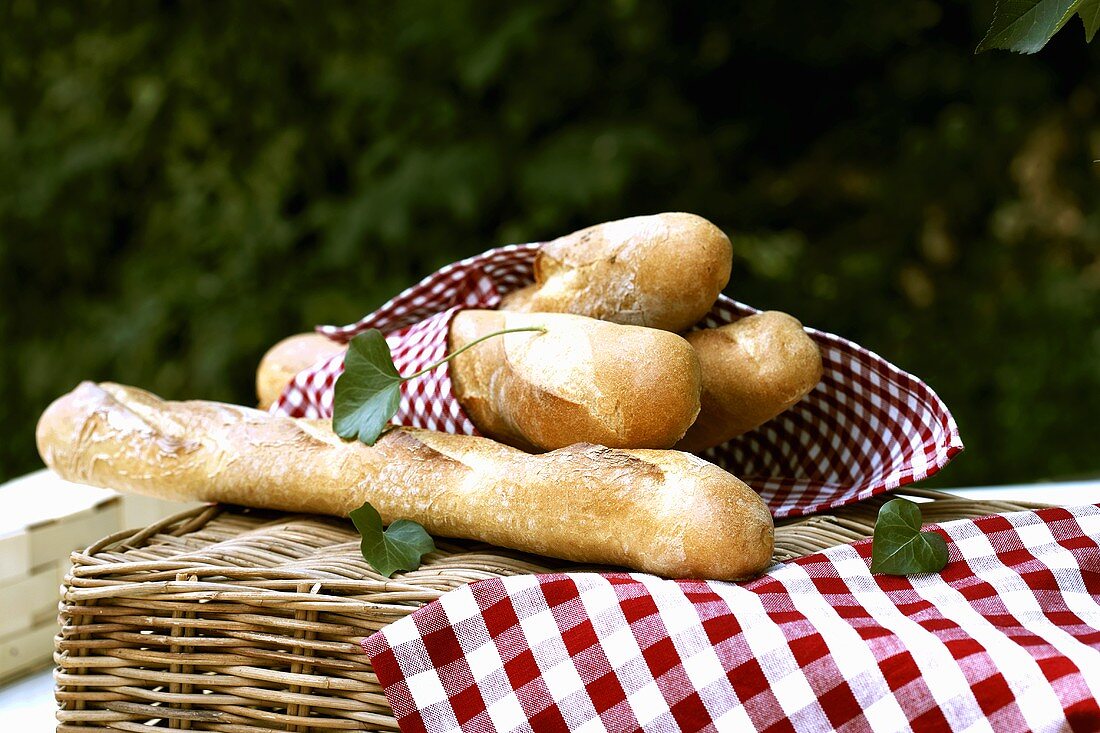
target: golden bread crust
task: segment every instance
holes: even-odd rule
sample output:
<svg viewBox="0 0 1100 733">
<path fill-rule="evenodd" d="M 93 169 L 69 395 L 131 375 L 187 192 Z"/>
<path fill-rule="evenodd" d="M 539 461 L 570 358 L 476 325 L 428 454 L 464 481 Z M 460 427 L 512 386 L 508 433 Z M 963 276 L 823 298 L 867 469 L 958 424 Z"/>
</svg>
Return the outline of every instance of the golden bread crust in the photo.
<svg viewBox="0 0 1100 733">
<path fill-rule="evenodd" d="M 761 499 L 743 482 L 700 458 L 676 451 L 616 450 L 582 443 L 535 457 L 485 438 L 409 429 L 390 430 L 372 447 L 339 439 L 325 421 L 287 418 L 248 408 L 203 401 L 169 402 L 136 388 L 86 382 L 53 403 L 40 418 L 36 438 L 44 462 L 67 480 L 178 500 L 207 501 L 343 516 L 366 501 L 373 503 L 387 523 L 403 517 L 417 521 L 433 534 L 474 539 L 578 562 L 614 564 L 672 577 L 737 579 L 755 576 L 770 564 L 773 540 L 771 516 Z"/>
</svg>

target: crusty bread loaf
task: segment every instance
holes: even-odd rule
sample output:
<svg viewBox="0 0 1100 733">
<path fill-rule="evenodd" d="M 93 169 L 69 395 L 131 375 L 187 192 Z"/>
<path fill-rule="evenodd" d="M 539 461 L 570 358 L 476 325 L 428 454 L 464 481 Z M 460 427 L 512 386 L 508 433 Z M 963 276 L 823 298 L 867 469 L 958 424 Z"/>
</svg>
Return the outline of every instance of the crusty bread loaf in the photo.
<svg viewBox="0 0 1100 733">
<path fill-rule="evenodd" d="M 652 389 L 652 385 L 670 383 L 660 374 L 672 365 L 655 358 L 649 341 L 636 342 L 633 350 L 624 347 L 625 341 L 618 339 L 616 349 L 595 348 L 592 353 L 613 365 L 579 369 L 587 360 L 561 359 L 556 372 L 534 352 L 524 352 L 522 357 L 509 357 L 506 341 L 493 339 L 456 358 L 451 371 L 457 396 L 475 424 L 486 434 L 522 448 L 570 444 L 570 431 L 583 424 L 587 441 L 618 447 L 668 445 L 666 438 L 688 420 L 693 406 L 683 385 L 676 389 Z M 822 377 L 821 352 L 796 319 L 781 312 L 769 311 L 742 319 L 726 326 L 685 334 L 700 363 L 701 397 L 697 418 L 674 448 L 697 453 L 750 431 L 790 408 L 815 387 Z M 295 361 L 293 349 L 272 348 L 261 364 L 256 380 L 275 384 L 279 378 L 290 380 L 295 366 L 326 357 L 333 342 L 322 344 L 311 361 L 307 354 L 314 335 L 305 334 L 282 341 L 284 345 L 301 338 L 301 358 Z M 452 331 L 452 350 L 487 332 L 528 322 L 523 314 L 483 311 L 460 312 Z M 686 371 L 690 359 L 671 341 L 665 360 L 676 354 Z M 607 390 L 593 374 L 616 375 L 615 387 Z M 606 417 L 615 413 L 604 406 L 617 400 L 618 417 L 613 423 Z M 599 338 L 600 329 L 586 327 L 584 339 Z M 555 327 L 558 337 L 574 337 L 566 327 Z M 556 376 L 556 391 L 540 387 L 540 380 L 554 384 Z M 614 360 L 633 366 L 629 370 L 617 369 Z M 571 381 L 561 375 L 571 370 L 577 377 Z M 569 400 L 569 384 L 580 385 Z M 277 395 L 285 384 L 271 391 Z M 560 345 L 563 353 L 572 345 Z"/>
<path fill-rule="evenodd" d="M 724 443 L 734 437 L 754 429 L 788 409 L 813 389 L 822 378 L 822 359 L 817 345 L 806 333 L 798 320 L 784 313 L 769 311 L 743 318 L 727 326 L 691 332 L 685 335 L 700 359 L 702 370 L 702 393 L 700 414 L 686 435 L 675 447 L 680 450 L 696 452 Z"/>
<path fill-rule="evenodd" d="M 769 564 L 773 542 L 772 518 L 760 498 L 737 478 L 698 458 L 677 451 L 617 450 L 581 444 L 535 457 L 483 438 L 407 429 L 390 430 L 373 446 L 339 440 L 326 421 L 288 419 L 248 408 L 209 402 L 167 402 L 136 388 L 85 383 L 48 407 L 38 423 L 37 442 L 43 461 L 67 480 L 173 499 L 214 501 L 285 510 L 344 515 L 369 500 L 387 523 L 400 518 L 414 519 L 435 535 L 469 538 L 580 562 L 616 564 L 672 577 L 739 579 L 757 574 Z"/>
<path fill-rule="evenodd" d="M 574 315 L 471 310 L 457 313 L 450 328 L 451 353 L 487 334 L 507 328 L 544 326 L 546 333 L 524 332 L 493 338 L 457 356 L 451 363 L 451 375 L 456 397 L 479 430 L 485 435 L 521 448 L 550 450 L 581 442 L 624 448 L 669 448 L 682 437 L 699 413 L 700 372 L 697 356 L 684 338 L 666 331 L 615 324 Z"/>
<path fill-rule="evenodd" d="M 556 312 L 577 314 L 608 321 L 682 332 L 696 323 L 710 310 L 730 276 L 733 249 L 726 235 L 706 219 L 689 213 L 667 213 L 602 223 L 541 245 L 534 264 L 536 283 L 505 296 L 501 309 L 528 312 Z"/>
<path fill-rule="evenodd" d="M 264 355 L 256 374 L 256 390 L 260 409 L 267 409 L 277 401 L 287 384 L 301 371 L 344 350 L 346 346 L 317 333 L 306 333 L 292 336 L 282 340 L 274 346 Z"/>
<path fill-rule="evenodd" d="M 494 337 L 457 356 L 449 366 L 456 397 L 480 432 L 489 437 L 528 450 L 551 450 L 584 441 L 609 447 L 668 448 L 681 439 L 699 412 L 700 377 L 698 360 L 688 342 L 680 336 L 661 330 L 615 324 L 567 314 L 529 314 L 473 310 L 457 312 L 450 327 L 449 352 L 454 352 L 482 336 L 507 328 L 545 326 L 546 333 L 526 332 Z M 301 364 L 310 365 L 331 353 L 332 342 L 319 345 L 306 334 L 284 340 L 264 356 L 257 375 L 257 384 L 272 384 L 271 394 L 277 397 Z M 309 356 L 310 349 L 319 346 L 315 359 Z M 262 409 L 270 404 L 261 397 Z"/>
</svg>

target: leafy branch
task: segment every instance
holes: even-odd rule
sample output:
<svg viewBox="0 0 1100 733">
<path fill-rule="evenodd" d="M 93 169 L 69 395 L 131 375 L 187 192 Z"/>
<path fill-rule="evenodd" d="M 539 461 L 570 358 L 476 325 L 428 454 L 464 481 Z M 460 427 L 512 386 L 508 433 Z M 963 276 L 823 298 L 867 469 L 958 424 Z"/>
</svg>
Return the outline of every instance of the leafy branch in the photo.
<svg viewBox="0 0 1100 733">
<path fill-rule="evenodd" d="M 373 445 L 399 408 L 401 384 L 429 372 L 489 338 L 511 333 L 524 332 L 545 332 L 546 328 L 537 326 L 505 329 L 482 336 L 427 367 L 408 376 L 402 376 L 397 370 L 385 338 L 379 330 L 371 329 L 355 337 L 350 343 L 345 358 L 344 371 L 334 385 L 333 430 L 341 437 L 347 440 L 356 438 L 368 445 Z"/>
</svg>

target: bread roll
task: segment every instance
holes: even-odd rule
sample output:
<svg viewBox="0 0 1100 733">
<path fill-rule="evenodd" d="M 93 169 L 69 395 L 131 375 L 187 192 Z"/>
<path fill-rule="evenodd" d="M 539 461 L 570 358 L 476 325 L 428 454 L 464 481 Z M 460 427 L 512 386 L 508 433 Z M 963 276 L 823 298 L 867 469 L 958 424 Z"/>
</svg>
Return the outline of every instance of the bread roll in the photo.
<svg viewBox="0 0 1100 733">
<path fill-rule="evenodd" d="M 449 336 L 449 352 L 454 352 L 478 338 L 504 328 L 545 326 L 546 333 L 526 332 L 495 337 L 457 356 L 449 366 L 456 397 L 480 432 L 489 437 L 528 450 L 551 450 L 584 441 L 610 447 L 669 448 L 681 439 L 699 412 L 700 377 L 698 360 L 686 339 L 666 331 L 615 324 L 567 314 L 529 314 L 471 310 L 456 313 Z M 330 352 L 331 341 L 312 360 L 307 353 L 317 343 L 303 335 L 286 339 L 265 355 L 257 375 L 257 385 L 292 379 L 294 366 L 311 365 Z M 261 409 L 271 405 L 261 394 Z M 276 399 L 282 388 L 270 392 Z"/>
<path fill-rule="evenodd" d="M 307 333 L 289 337 L 276 344 L 264 356 L 256 373 L 256 388 L 260 409 L 267 409 L 278 400 L 287 384 L 301 371 L 344 350 L 345 346 L 317 333 Z"/>
<path fill-rule="evenodd" d="M 616 323 L 638 325 L 678 332 L 693 326 L 709 311 L 731 276 L 732 244 L 722 231 L 702 217 L 685 213 L 666 213 L 599 224 L 541 245 L 534 264 L 536 284 L 506 295 L 500 309 L 515 311 L 573 313 Z"/>
<path fill-rule="evenodd" d="M 615 324 L 567 314 L 532 314 L 495 311 L 462 311 L 455 315 L 450 332 L 451 353 L 482 336 L 506 328 L 545 326 L 546 333 L 524 332 L 493 338 L 459 355 L 450 364 L 455 395 L 478 429 L 485 435 L 521 448 L 549 450 L 580 442 L 626 448 L 669 448 L 682 438 L 699 413 L 700 373 L 698 359 L 686 340 L 670 332 Z"/>
<path fill-rule="evenodd" d="M 820 352 L 816 344 L 806 333 L 798 320 L 784 313 L 769 311 L 743 318 L 727 326 L 690 332 L 685 336 L 697 353 L 702 366 L 702 393 L 700 414 L 683 439 L 675 445 L 678 450 L 697 452 L 724 443 L 732 438 L 752 430 L 788 409 L 813 389 L 821 379 L 823 367 Z"/>
<path fill-rule="evenodd" d="M 177 500 L 214 501 L 285 510 L 344 515 L 368 500 L 388 523 L 400 518 L 415 520 L 435 535 L 468 538 L 579 562 L 615 564 L 667 576 L 736 579 L 753 576 L 769 565 L 773 543 L 772 520 L 762 500 L 740 480 L 701 459 L 676 451 L 618 450 L 580 444 L 535 457 L 487 439 L 408 429 L 391 429 L 373 446 L 339 440 L 326 421 L 285 418 L 249 408 L 209 402 L 168 402 L 141 390 L 115 385 L 85 383 L 47 408 L 37 427 L 38 449 L 46 464 L 67 480 Z"/>
</svg>

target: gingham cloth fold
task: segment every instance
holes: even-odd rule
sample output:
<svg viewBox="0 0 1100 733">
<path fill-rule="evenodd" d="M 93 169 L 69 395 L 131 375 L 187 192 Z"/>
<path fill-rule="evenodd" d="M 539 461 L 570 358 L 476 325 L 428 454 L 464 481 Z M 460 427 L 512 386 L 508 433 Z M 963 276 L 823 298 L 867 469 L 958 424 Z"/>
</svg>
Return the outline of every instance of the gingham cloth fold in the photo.
<svg viewBox="0 0 1100 733">
<path fill-rule="evenodd" d="M 761 494 L 776 518 L 809 514 L 849 504 L 936 474 L 963 447 L 955 421 L 942 401 L 927 385 L 876 355 L 838 336 L 810 328 L 806 330 L 821 348 L 825 373 L 819 385 L 794 407 L 760 428 L 701 455 L 738 476 Z M 450 319 L 458 308 L 496 308 L 502 296 L 532 281 L 532 268 L 538 244 L 507 246 L 446 266 L 358 322 L 344 327 L 320 327 L 318 331 L 343 342 L 372 327 L 386 332 L 399 372 L 409 374 L 434 362 L 446 353 Z M 402 386 L 402 399 L 394 424 L 465 434 L 476 434 L 476 429 L 454 396 L 446 364 Z M 331 417 L 333 386 L 344 366 L 341 354 L 305 369 L 291 382 L 272 409 L 279 414 L 300 417 Z M 759 311 L 722 295 L 699 327 L 720 326 Z"/>
<path fill-rule="evenodd" d="M 404 733 L 587 731 L 1098 731 L 1100 722 L 1100 507 L 1051 509 L 945 523 L 938 530 L 948 542 L 950 561 L 943 573 L 898 577 L 869 574 L 870 541 L 842 546 L 776 566 L 760 579 L 744 584 L 665 580 L 642 574 L 557 574 L 484 580 L 456 589 L 362 642 Z"/>
</svg>

